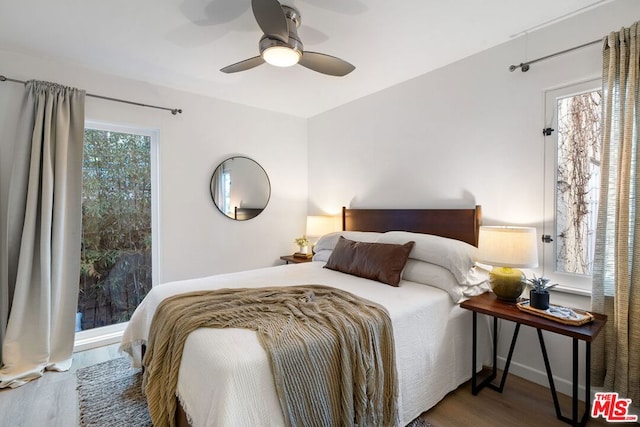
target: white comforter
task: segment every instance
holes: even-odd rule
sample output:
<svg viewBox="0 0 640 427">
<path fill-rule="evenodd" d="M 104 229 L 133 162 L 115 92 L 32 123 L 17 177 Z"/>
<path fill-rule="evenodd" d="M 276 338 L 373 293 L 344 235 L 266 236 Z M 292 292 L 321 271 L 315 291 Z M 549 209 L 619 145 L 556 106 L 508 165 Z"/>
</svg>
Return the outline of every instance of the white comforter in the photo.
<svg viewBox="0 0 640 427">
<path fill-rule="evenodd" d="M 444 291 L 425 285 L 402 280 L 399 288 L 322 268 L 324 262 L 301 263 L 169 283 L 155 287 L 135 311 L 124 334 L 120 349 L 132 356 L 134 366 L 140 367 L 140 345 L 146 342 L 156 306 L 165 298 L 178 293 L 207 289 L 312 284 L 328 285 L 348 291 L 383 305 L 389 312 L 393 326 L 399 387 L 400 426 L 405 425 L 437 402 L 471 376 L 471 313 L 459 308 Z M 185 344 L 179 375 L 177 394 L 194 427 L 205 426 L 282 426 L 284 423 L 266 353 L 259 343 L 255 332 L 241 329 L 198 329 L 189 336 Z M 479 367 L 488 357 L 488 330 L 481 327 L 479 343 Z"/>
</svg>

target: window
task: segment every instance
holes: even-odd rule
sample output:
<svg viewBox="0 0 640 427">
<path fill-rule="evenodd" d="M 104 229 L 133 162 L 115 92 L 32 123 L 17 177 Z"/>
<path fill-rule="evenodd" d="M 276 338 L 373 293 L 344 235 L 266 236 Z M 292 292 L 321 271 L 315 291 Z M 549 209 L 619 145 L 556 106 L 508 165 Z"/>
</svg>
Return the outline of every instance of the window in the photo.
<svg viewBox="0 0 640 427">
<path fill-rule="evenodd" d="M 157 134 L 152 131 L 97 124 L 88 122 L 85 128 L 83 171 L 82 239 L 80 283 L 76 331 L 85 331 L 120 324 L 129 320 L 134 310 L 155 282 L 157 245 L 155 229 L 156 221 L 157 180 L 155 176 L 157 160 Z M 99 331 L 90 335 L 99 335 Z"/>
<path fill-rule="evenodd" d="M 585 292 L 590 291 L 598 205 L 600 173 L 600 155 L 601 97 L 600 80 L 549 91 L 546 95 L 546 107 L 547 117 L 553 117 L 551 128 L 555 130 L 545 138 L 545 213 L 544 236 L 548 236 L 543 247 L 543 274 L 563 287 Z"/>
</svg>

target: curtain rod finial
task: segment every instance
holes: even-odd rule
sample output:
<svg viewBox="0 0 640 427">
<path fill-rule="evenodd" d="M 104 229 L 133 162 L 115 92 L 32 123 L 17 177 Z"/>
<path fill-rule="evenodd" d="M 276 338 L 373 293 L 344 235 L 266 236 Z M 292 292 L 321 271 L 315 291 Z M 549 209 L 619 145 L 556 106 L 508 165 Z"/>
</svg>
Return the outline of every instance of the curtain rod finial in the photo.
<svg viewBox="0 0 640 427">
<path fill-rule="evenodd" d="M 172 115 L 182 114 L 180 113 L 182 113 L 182 109 L 172 109 L 171 111 Z"/>
<path fill-rule="evenodd" d="M 0 76 L 0 81 L 6 81 L 7 79 L 5 76 L 1 75 Z"/>
</svg>

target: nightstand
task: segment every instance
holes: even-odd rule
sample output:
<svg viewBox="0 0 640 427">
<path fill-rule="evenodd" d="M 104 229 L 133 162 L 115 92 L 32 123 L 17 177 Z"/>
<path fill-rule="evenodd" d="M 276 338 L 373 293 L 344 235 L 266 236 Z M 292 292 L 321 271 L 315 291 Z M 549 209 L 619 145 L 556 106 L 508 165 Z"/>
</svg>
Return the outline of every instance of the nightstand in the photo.
<svg viewBox="0 0 640 427">
<path fill-rule="evenodd" d="M 313 258 L 303 258 L 295 257 L 292 255 L 284 255 L 286 256 L 282 256 L 279 258 L 287 263 L 285 264 L 294 263 L 292 264 L 311 262 Z"/>
<path fill-rule="evenodd" d="M 536 328 L 552 395 L 556 413 L 558 419 L 574 426 L 585 425 L 589 418 L 590 413 L 590 371 L 591 343 L 603 328 L 607 320 L 605 314 L 591 313 L 595 318 L 592 322 L 578 326 L 568 325 L 528 313 L 518 309 L 515 302 L 509 302 L 498 299 L 494 293 L 486 293 L 471 298 L 461 303 L 460 307 L 473 311 L 472 358 L 472 394 L 476 395 L 482 388 L 486 387 L 502 393 L 521 324 Z M 572 417 L 568 418 L 562 415 L 542 333 L 543 330 L 573 338 L 572 407 Z M 478 384 L 477 374 L 475 369 L 477 356 L 477 313 L 493 316 L 493 364 L 490 375 Z M 499 387 L 491 382 L 496 378 L 497 346 L 497 319 L 503 319 L 517 323 L 516 324 L 505 366 Z M 584 341 L 586 346 L 585 357 L 585 405 L 583 417 L 579 418 L 578 411 L 578 347 L 579 341 Z"/>
</svg>

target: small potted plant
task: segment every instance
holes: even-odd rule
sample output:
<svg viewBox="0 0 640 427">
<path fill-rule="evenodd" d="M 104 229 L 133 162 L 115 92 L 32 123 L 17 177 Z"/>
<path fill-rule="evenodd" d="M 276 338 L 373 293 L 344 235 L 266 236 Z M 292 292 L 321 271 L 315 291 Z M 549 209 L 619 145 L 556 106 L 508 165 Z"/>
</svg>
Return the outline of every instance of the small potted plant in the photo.
<svg viewBox="0 0 640 427">
<path fill-rule="evenodd" d="M 305 236 L 300 237 L 295 239 L 295 243 L 299 246 L 299 253 L 303 254 L 307 254 L 308 252 L 308 246 L 309 242 L 306 236 Z"/>
<path fill-rule="evenodd" d="M 533 279 L 527 279 L 528 285 L 530 289 L 530 306 L 537 309 L 546 310 L 549 308 L 549 299 L 550 297 L 549 290 L 557 285 L 557 283 L 553 284 L 549 284 L 549 279 L 542 277 L 536 277 L 534 273 Z"/>
</svg>

